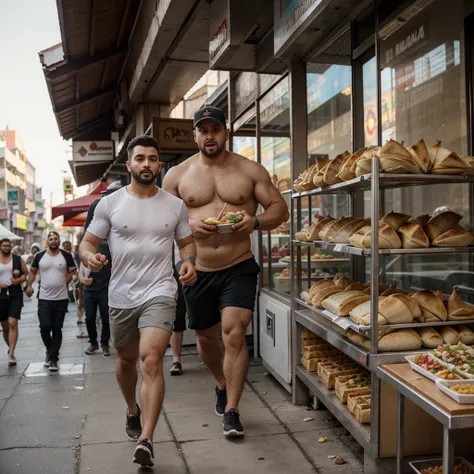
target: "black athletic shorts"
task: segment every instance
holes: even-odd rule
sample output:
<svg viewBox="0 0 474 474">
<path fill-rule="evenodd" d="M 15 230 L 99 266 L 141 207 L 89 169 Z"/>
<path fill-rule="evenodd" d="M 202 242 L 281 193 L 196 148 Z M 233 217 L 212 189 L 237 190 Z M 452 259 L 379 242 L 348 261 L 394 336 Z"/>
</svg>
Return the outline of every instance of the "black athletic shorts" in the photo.
<svg viewBox="0 0 474 474">
<path fill-rule="evenodd" d="M 6 298 L 4 299 L 0 299 L 0 322 L 7 321 L 9 317 L 19 320 L 21 319 L 21 311 L 23 304 L 22 298 L 9 299 L 11 298 Z"/>
<path fill-rule="evenodd" d="M 226 269 L 213 272 L 207 272 L 197 271 L 197 282 L 192 286 L 182 286 L 187 309 L 190 329 L 204 330 L 212 327 L 221 321 L 221 310 L 226 307 L 238 307 L 253 310 L 256 296 L 258 276 L 260 268 L 253 257 Z"/>
<path fill-rule="evenodd" d="M 175 269 L 174 276 L 177 282 L 178 288 L 178 293 L 175 319 L 173 329 L 174 332 L 184 332 L 186 329 L 186 305 L 184 299 L 183 291 L 183 287 L 179 279 L 179 275 Z"/>
</svg>

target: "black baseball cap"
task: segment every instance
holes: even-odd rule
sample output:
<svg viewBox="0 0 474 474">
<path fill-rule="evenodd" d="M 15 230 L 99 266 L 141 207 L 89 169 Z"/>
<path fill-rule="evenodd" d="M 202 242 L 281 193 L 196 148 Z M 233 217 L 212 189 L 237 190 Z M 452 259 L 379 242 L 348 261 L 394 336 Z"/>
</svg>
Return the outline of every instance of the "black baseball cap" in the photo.
<svg viewBox="0 0 474 474">
<path fill-rule="evenodd" d="M 207 105 L 195 112 L 194 117 L 194 121 L 193 125 L 194 129 L 201 121 L 207 120 L 211 120 L 220 125 L 226 127 L 226 119 L 223 110 L 217 107 Z"/>
</svg>

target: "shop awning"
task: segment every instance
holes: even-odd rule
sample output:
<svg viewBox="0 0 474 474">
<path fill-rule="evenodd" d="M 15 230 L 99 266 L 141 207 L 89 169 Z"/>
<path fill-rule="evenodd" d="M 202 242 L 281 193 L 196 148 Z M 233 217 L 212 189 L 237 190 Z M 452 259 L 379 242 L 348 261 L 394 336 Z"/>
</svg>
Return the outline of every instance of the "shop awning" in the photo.
<svg viewBox="0 0 474 474">
<path fill-rule="evenodd" d="M 9 230 L 7 228 L 0 224 L 0 239 L 9 238 L 7 239 L 14 240 L 23 240 L 23 237 L 18 236 Z"/>
<path fill-rule="evenodd" d="M 74 216 L 66 215 L 64 216 L 64 220 L 63 227 L 82 227 L 85 225 L 87 217 L 87 212 L 84 212 Z"/>
<path fill-rule="evenodd" d="M 54 206 L 52 209 L 52 219 L 53 219 L 59 216 L 67 216 L 72 217 L 82 213 L 86 212 L 91 204 L 100 196 L 102 191 L 106 189 L 109 184 L 105 182 L 101 182 L 90 194 L 77 198 L 58 206 Z"/>
</svg>

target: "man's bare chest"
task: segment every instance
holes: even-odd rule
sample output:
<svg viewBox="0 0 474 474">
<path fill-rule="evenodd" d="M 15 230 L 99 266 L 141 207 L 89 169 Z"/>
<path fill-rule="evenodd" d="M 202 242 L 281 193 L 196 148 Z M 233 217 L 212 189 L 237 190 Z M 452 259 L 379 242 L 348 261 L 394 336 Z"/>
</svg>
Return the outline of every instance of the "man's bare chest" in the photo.
<svg viewBox="0 0 474 474">
<path fill-rule="evenodd" d="M 254 200 L 254 184 L 252 179 L 236 170 L 235 172 L 216 174 L 208 173 L 201 171 L 197 173 L 186 173 L 181 180 L 178 188 L 180 196 L 189 207 L 201 207 L 216 201 L 225 202 L 232 205 L 240 206 Z"/>
</svg>

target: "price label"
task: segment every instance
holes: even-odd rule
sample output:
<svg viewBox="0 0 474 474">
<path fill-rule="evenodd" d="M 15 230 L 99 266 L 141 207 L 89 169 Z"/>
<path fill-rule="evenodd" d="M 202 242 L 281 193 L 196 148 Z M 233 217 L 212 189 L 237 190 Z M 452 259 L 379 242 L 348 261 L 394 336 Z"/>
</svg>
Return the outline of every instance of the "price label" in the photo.
<svg viewBox="0 0 474 474">
<path fill-rule="evenodd" d="M 365 354 L 361 354 L 359 359 L 361 364 L 366 365 L 367 359 L 367 358 Z"/>
</svg>

